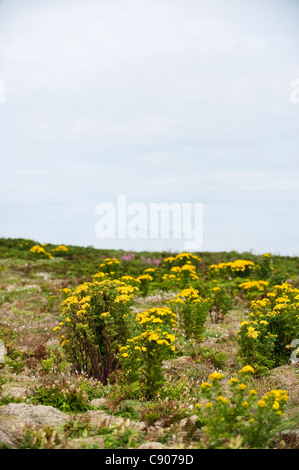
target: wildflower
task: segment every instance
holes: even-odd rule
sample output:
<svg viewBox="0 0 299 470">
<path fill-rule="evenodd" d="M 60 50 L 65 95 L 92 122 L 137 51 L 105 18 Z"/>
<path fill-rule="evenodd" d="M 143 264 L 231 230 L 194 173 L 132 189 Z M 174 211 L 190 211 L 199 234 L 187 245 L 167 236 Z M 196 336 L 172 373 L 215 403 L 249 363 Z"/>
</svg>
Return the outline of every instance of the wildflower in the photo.
<svg viewBox="0 0 299 470">
<path fill-rule="evenodd" d="M 208 382 L 203 382 L 201 385 L 201 389 L 205 390 L 203 389 L 208 388 L 212 386 L 212 384 Z"/>
<path fill-rule="evenodd" d="M 254 373 L 254 368 L 252 366 L 248 365 L 244 366 L 239 372 L 241 375 L 241 373 L 245 373 L 249 372 Z"/>
<path fill-rule="evenodd" d="M 233 385 L 239 382 L 240 381 L 236 378 L 233 378 L 229 380 L 228 383 L 229 385 Z"/>
<path fill-rule="evenodd" d="M 210 374 L 209 379 L 210 380 L 212 381 L 213 379 L 218 380 L 222 379 L 224 376 L 224 375 L 218 372 L 212 372 L 214 373 Z"/>
<path fill-rule="evenodd" d="M 257 403 L 259 407 L 263 407 L 267 406 L 267 404 L 265 400 L 261 400 Z"/>
<path fill-rule="evenodd" d="M 247 385 L 243 383 L 242 383 L 238 386 L 238 390 L 242 390 L 241 391 L 246 389 L 247 387 Z"/>
<path fill-rule="evenodd" d="M 219 401 L 223 403 L 223 404 L 227 404 L 228 402 L 228 400 L 222 396 L 218 396 L 217 399 L 217 401 Z"/>
<path fill-rule="evenodd" d="M 104 318 L 111 315 L 110 314 L 109 312 L 104 312 L 100 315 L 103 319 Z"/>
</svg>

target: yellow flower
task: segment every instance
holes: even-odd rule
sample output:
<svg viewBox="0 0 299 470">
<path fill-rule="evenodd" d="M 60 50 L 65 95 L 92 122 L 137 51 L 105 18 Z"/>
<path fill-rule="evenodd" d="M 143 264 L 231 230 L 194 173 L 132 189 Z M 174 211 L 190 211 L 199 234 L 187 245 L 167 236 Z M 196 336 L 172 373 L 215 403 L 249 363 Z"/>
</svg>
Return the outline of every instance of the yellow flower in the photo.
<svg viewBox="0 0 299 470">
<path fill-rule="evenodd" d="M 230 385 L 232 385 L 239 382 L 240 381 L 236 378 L 233 378 L 229 380 L 228 383 Z"/>
<path fill-rule="evenodd" d="M 228 402 L 228 400 L 222 396 L 218 396 L 217 399 L 217 401 L 221 401 L 222 403 L 227 404 Z"/>
<path fill-rule="evenodd" d="M 267 404 L 265 400 L 261 400 L 257 403 L 259 407 L 263 407 L 267 406 Z"/>
<path fill-rule="evenodd" d="M 108 312 L 103 312 L 100 316 L 103 318 L 111 315 L 110 314 L 109 312 Z"/>
<path fill-rule="evenodd" d="M 130 356 L 126 353 L 123 353 L 122 355 L 123 357 L 127 357 Z"/>
<path fill-rule="evenodd" d="M 247 385 L 243 383 L 238 386 L 238 390 L 245 390 L 247 387 Z"/>
<path fill-rule="evenodd" d="M 211 382 L 213 379 L 218 380 L 222 379 L 224 376 L 224 375 L 218 372 L 212 372 L 214 373 L 210 374 L 209 379 Z"/>
<path fill-rule="evenodd" d="M 273 405 L 273 409 L 274 409 L 278 410 L 279 408 L 279 402 L 277 401 L 275 401 Z"/>
<path fill-rule="evenodd" d="M 251 389 L 249 393 L 249 395 L 256 395 L 257 393 L 257 391 L 253 389 Z"/>
<path fill-rule="evenodd" d="M 205 382 L 201 384 L 201 389 L 203 389 L 208 388 L 212 386 L 212 384 L 208 382 Z"/>
<path fill-rule="evenodd" d="M 244 366 L 239 372 L 241 375 L 241 373 L 245 373 L 249 372 L 254 373 L 254 368 L 252 366 L 248 365 Z"/>
<path fill-rule="evenodd" d="M 213 406 L 214 405 L 210 402 L 208 402 L 204 405 L 208 408 L 212 408 Z"/>
</svg>

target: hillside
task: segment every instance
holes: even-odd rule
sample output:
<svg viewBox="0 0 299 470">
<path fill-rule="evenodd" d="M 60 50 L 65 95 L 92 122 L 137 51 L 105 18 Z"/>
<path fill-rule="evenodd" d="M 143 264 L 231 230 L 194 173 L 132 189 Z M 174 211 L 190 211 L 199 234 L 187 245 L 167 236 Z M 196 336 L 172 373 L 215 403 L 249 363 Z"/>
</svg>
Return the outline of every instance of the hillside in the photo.
<svg viewBox="0 0 299 470">
<path fill-rule="evenodd" d="M 178 449 L 227 448 L 299 448 L 299 392 L 298 365 L 292 342 L 299 338 L 299 257 L 230 252 L 205 252 L 186 254 L 159 252 L 125 252 L 121 250 L 104 250 L 86 247 L 45 244 L 32 240 L 1 238 L 0 243 L 0 339 L 5 350 L 4 360 L 0 367 L 0 448 L 167 448 Z M 238 390 L 231 379 L 237 377 L 242 387 Z"/>
</svg>

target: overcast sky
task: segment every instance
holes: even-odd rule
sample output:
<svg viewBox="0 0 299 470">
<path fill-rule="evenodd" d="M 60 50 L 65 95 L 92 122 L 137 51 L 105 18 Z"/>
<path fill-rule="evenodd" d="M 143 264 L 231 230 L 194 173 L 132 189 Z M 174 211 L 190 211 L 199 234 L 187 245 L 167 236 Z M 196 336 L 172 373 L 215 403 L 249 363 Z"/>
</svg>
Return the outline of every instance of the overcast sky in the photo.
<svg viewBox="0 0 299 470">
<path fill-rule="evenodd" d="M 126 195 L 128 203 L 139 202 L 147 206 L 152 202 L 203 203 L 204 209 L 202 251 L 234 250 L 299 255 L 299 104 L 292 100 L 292 82 L 299 78 L 299 1 L 293 0 L 0 0 L 0 78 L 5 87 L 4 103 L 0 103 L 1 205 L 1 236 L 32 238 L 42 243 L 46 242 L 141 250 L 182 249 L 182 240 L 166 239 L 98 239 L 94 229 L 99 218 L 94 211 L 99 203 L 106 202 L 116 205 L 119 193 Z"/>
</svg>

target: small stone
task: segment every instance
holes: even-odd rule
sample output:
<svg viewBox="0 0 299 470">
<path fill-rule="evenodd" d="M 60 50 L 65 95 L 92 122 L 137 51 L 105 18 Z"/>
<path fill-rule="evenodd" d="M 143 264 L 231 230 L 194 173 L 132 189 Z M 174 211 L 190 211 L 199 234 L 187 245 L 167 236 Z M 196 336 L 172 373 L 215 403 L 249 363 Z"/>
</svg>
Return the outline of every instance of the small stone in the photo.
<svg viewBox="0 0 299 470">
<path fill-rule="evenodd" d="M 165 447 L 162 443 L 158 442 L 146 442 L 148 443 L 144 443 L 139 446 L 138 449 L 164 449 Z"/>
</svg>

